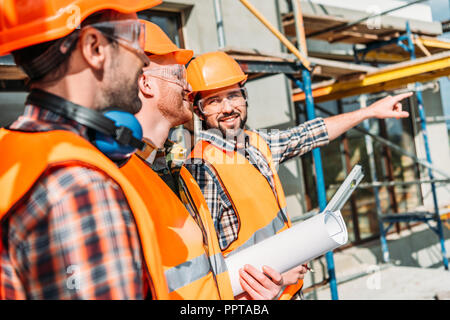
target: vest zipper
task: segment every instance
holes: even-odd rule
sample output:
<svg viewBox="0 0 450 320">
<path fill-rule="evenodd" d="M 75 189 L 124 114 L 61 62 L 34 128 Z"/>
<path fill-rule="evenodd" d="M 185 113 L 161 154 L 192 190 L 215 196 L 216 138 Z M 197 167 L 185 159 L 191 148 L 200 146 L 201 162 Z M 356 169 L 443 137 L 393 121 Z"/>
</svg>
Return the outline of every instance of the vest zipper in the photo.
<svg viewBox="0 0 450 320">
<path fill-rule="evenodd" d="M 235 213 L 238 220 L 238 225 L 237 234 L 239 234 L 241 225 L 241 222 L 239 214 L 233 201 L 228 191 L 220 177 L 220 176 L 215 168 L 211 163 L 210 165 L 210 169 L 211 167 L 214 172 L 216 177 L 222 187 L 222 188 L 226 195 L 229 200 L 234 212 Z M 236 238 L 225 247 L 226 248 L 220 249 L 223 251 L 227 249 L 231 244 L 237 240 L 237 238 Z M 207 162 L 202 159 L 202 161 Z"/>
<path fill-rule="evenodd" d="M 208 235 L 198 210 L 193 200 L 189 190 L 186 186 L 186 184 L 183 179 L 180 171 L 179 180 L 183 191 L 186 195 L 188 201 L 195 212 L 194 213 L 193 217 L 196 222 L 202 233 L 203 243 L 204 249 L 207 255 L 207 259 L 211 272 L 213 276 L 219 297 L 220 300 L 222 300 L 219 286 L 216 274 L 215 274 L 210 258 L 210 252 L 209 248 Z"/>
</svg>

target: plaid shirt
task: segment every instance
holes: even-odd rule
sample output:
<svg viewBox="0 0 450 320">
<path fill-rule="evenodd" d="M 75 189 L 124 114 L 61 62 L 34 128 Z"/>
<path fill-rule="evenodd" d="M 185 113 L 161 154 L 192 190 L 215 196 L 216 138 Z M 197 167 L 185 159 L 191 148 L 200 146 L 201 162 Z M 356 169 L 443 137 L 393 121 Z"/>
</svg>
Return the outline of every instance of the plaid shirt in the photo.
<svg viewBox="0 0 450 320">
<path fill-rule="evenodd" d="M 70 166 L 52 170 L 41 177 L 21 204 L 7 220 L 2 223 L 3 244 L 5 249 L 1 258 L 2 285 L 7 299 L 143 299 L 145 295 L 143 260 L 137 229 L 125 196 L 118 185 L 101 172 L 79 166 Z M 37 131 L 68 130 L 85 137 L 87 129 L 72 121 L 66 120 L 51 112 L 32 106 L 27 106 L 24 114 L 9 128 L 24 131 Z"/>
<path fill-rule="evenodd" d="M 237 239 L 239 228 L 239 221 L 237 216 L 233 209 L 231 202 L 215 175 L 214 171 L 208 163 L 203 162 L 201 163 L 188 161 L 185 165 L 197 181 L 209 207 L 219 239 L 219 243 L 222 249 L 228 247 L 230 243 Z M 269 134 L 263 130 L 254 130 L 266 141 L 271 151 L 274 165 L 276 169 L 282 163 L 294 157 L 304 154 L 317 147 L 327 145 L 329 141 L 326 126 L 322 118 L 317 118 L 290 129 L 286 130 L 272 130 Z M 266 159 L 258 149 L 251 145 L 243 149 L 237 148 L 235 141 L 229 141 L 218 135 L 207 131 L 202 131 L 199 138 L 227 151 L 232 151 L 236 150 L 246 155 L 249 160 L 261 173 L 268 181 L 271 186 L 274 193 L 277 196 L 272 172 Z"/>
</svg>

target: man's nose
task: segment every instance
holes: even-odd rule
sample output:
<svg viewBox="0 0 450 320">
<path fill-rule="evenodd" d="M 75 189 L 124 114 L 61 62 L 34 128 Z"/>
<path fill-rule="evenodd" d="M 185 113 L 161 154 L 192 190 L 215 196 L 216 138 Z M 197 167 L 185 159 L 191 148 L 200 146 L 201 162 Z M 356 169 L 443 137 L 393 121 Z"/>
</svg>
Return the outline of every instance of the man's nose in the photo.
<svg viewBox="0 0 450 320">
<path fill-rule="evenodd" d="M 234 108 L 228 99 L 223 99 L 222 102 L 222 112 L 225 113 L 229 113 L 233 112 Z"/>
</svg>

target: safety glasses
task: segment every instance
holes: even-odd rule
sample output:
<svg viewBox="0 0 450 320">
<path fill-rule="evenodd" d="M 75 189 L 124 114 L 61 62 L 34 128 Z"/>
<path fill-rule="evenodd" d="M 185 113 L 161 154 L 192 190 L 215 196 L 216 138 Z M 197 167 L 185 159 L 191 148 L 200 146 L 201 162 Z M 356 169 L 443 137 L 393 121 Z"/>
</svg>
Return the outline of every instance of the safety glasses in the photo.
<svg viewBox="0 0 450 320">
<path fill-rule="evenodd" d="M 134 53 L 143 61 L 145 66 L 149 65 L 150 61 L 144 51 L 145 41 L 145 24 L 137 20 L 128 19 L 130 20 L 118 20 L 108 21 L 91 24 L 85 27 L 93 27 L 101 32 L 105 36 L 121 45 L 125 48 Z"/>
<path fill-rule="evenodd" d="M 183 100 L 185 100 L 192 104 L 193 100 L 191 94 L 191 90 L 186 77 L 186 69 L 184 65 L 176 64 L 171 65 L 163 66 L 151 69 L 146 69 L 143 73 L 146 75 L 154 77 L 160 79 L 164 81 L 170 82 L 180 86 L 183 88 Z"/>
<path fill-rule="evenodd" d="M 144 70 L 144 74 L 164 80 L 170 82 L 174 83 L 180 86 L 184 89 L 188 89 L 188 85 L 186 77 L 186 69 L 184 65 L 176 64 L 171 65 L 162 66 L 155 68 Z"/>
<path fill-rule="evenodd" d="M 226 99 L 234 108 L 246 106 L 248 97 L 245 87 L 240 88 L 235 88 L 224 91 L 210 95 L 198 100 L 197 105 L 200 111 L 205 115 L 210 115 L 215 114 L 221 112 Z"/>
</svg>

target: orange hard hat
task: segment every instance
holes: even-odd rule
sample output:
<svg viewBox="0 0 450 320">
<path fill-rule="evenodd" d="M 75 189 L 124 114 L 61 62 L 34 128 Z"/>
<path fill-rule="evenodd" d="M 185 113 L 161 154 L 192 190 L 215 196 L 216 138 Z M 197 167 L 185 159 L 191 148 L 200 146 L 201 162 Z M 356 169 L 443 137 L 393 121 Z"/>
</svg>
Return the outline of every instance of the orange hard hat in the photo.
<svg viewBox="0 0 450 320">
<path fill-rule="evenodd" d="M 181 49 L 176 46 L 166 34 L 159 26 L 151 22 L 144 20 L 139 20 L 144 23 L 146 31 L 145 33 L 146 37 L 145 42 L 145 52 L 149 55 L 163 55 L 171 53 L 174 53 L 175 58 L 178 63 L 183 65 L 189 62 L 193 55 L 193 50 Z"/>
<path fill-rule="evenodd" d="M 0 56 L 19 49 L 35 45 L 41 43 L 61 38 L 67 35 L 77 28 L 84 19 L 95 12 L 108 9 L 115 10 L 124 13 L 131 13 L 150 8 L 162 3 L 162 0 L 23 0 L 19 1 L 15 0 L 6 0 L 0 1 Z"/>
<path fill-rule="evenodd" d="M 203 91 L 222 88 L 235 84 L 243 84 L 247 79 L 247 75 L 242 70 L 238 63 L 230 56 L 223 52 L 218 51 L 204 54 L 199 56 L 192 60 L 187 68 L 187 79 L 192 88 L 193 93 Z"/>
</svg>

